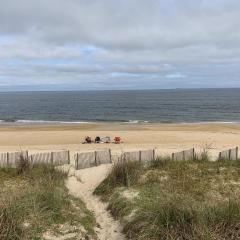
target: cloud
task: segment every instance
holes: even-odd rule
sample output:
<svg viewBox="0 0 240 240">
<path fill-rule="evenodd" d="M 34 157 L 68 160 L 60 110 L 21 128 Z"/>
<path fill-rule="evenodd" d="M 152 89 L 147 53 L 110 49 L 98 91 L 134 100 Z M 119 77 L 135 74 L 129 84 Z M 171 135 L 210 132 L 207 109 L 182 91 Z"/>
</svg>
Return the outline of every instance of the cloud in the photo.
<svg viewBox="0 0 240 240">
<path fill-rule="evenodd" d="M 155 88 L 176 87 L 179 81 L 183 87 L 240 86 L 238 79 L 240 75 L 240 34 L 238 30 L 240 19 L 240 2 L 236 0 L 201 0 L 197 1 L 187 0 L 147 0 L 124 0 L 120 1 L 104 0 L 41 0 L 22 0 L 20 5 L 19 0 L 2 0 L 0 6 L 0 85 L 5 85 L 40 84 L 47 85 L 49 81 L 55 84 L 76 84 L 90 88 L 96 86 L 96 81 L 103 88 L 109 87 L 109 83 L 120 88 L 145 88 Z M 119 83 L 115 84 L 117 78 Z"/>
<path fill-rule="evenodd" d="M 188 77 L 187 76 L 181 73 L 170 73 L 172 74 L 168 74 L 167 73 L 166 78 L 171 79 L 180 79 Z"/>
</svg>

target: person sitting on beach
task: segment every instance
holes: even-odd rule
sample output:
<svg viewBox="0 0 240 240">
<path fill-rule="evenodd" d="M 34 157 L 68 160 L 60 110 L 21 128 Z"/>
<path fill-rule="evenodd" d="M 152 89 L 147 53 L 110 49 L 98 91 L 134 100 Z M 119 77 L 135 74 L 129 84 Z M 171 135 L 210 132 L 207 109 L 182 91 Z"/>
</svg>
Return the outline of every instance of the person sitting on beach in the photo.
<svg viewBox="0 0 240 240">
<path fill-rule="evenodd" d="M 92 142 L 91 137 L 87 136 L 85 139 L 85 143 L 91 143 Z"/>
<path fill-rule="evenodd" d="M 95 143 L 100 143 L 101 141 L 100 137 L 98 136 L 96 136 L 95 141 Z"/>
</svg>

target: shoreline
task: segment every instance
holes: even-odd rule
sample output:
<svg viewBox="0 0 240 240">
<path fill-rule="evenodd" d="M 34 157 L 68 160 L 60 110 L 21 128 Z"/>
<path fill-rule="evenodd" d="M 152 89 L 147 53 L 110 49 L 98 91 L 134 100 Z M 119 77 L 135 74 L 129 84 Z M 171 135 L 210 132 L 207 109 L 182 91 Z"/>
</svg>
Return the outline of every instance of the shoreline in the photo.
<svg viewBox="0 0 240 240">
<path fill-rule="evenodd" d="M 80 121 L 70 121 L 50 120 L 12 120 L 14 121 L 8 120 L 0 120 L 0 126 L 5 125 L 9 126 L 30 125 L 64 125 L 93 124 L 197 124 L 195 125 L 204 124 L 240 124 L 240 121 L 192 121 L 194 122 L 188 121 L 175 121 L 177 122 L 171 121 L 158 121 L 138 120 L 119 120 L 113 121 L 115 120 L 111 120 L 97 121 L 99 120 L 91 121 L 84 121 L 78 120 Z"/>
<path fill-rule="evenodd" d="M 71 121 L 44 121 L 26 120 L 10 121 L 6 121 L 0 120 L 0 127 L 5 126 L 14 126 L 12 127 L 21 126 L 66 126 L 97 125 L 148 125 L 209 125 L 214 125 L 218 124 L 225 125 L 240 125 L 240 121 L 209 121 L 189 122 L 159 122 L 141 121 L 139 120 L 126 122 L 124 121 L 75 121 L 77 122 Z"/>
</svg>

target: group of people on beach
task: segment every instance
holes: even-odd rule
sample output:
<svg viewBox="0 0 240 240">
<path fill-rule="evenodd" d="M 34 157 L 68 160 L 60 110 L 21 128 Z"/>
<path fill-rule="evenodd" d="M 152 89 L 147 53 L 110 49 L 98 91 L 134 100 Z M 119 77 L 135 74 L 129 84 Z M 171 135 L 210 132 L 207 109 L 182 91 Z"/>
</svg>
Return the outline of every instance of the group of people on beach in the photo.
<svg viewBox="0 0 240 240">
<path fill-rule="evenodd" d="M 112 143 L 110 136 L 108 136 L 101 138 L 100 136 L 96 136 L 94 140 L 91 140 L 93 139 L 89 136 L 86 136 L 85 138 L 85 142 L 84 140 L 83 144 L 100 143 L 111 143 L 120 144 L 121 142 L 121 138 L 119 136 L 115 136 Z"/>
</svg>

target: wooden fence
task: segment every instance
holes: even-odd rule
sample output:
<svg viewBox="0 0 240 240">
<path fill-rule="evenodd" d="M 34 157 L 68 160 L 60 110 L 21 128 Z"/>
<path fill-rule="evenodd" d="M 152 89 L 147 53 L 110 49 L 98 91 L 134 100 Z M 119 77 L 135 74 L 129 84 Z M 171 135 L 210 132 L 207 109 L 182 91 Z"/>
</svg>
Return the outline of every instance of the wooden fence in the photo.
<svg viewBox="0 0 240 240">
<path fill-rule="evenodd" d="M 187 160 L 192 160 L 195 156 L 195 151 L 193 147 L 192 149 L 186 150 L 180 152 L 172 153 L 172 160 L 182 161 Z"/>
<path fill-rule="evenodd" d="M 238 160 L 238 147 L 230 149 L 220 152 L 219 155 L 219 159 L 234 160 Z"/>
<path fill-rule="evenodd" d="M 38 164 L 44 163 L 49 164 L 53 164 L 51 165 L 57 166 L 66 164 L 70 164 L 70 152 L 68 151 L 59 151 L 55 152 L 46 152 L 31 154 L 29 157 L 30 161 L 33 165 Z"/>
<path fill-rule="evenodd" d="M 0 166 L 3 167 L 15 167 L 13 168 L 17 167 L 18 164 L 22 155 L 24 158 L 28 158 L 28 151 L 24 151 L 20 152 L 13 152 L 1 153 L 0 156 Z"/>
<path fill-rule="evenodd" d="M 124 152 L 121 157 L 120 160 L 123 161 L 137 161 L 143 163 L 149 162 L 155 158 L 155 150 L 140 150 L 138 151 Z"/>
<path fill-rule="evenodd" d="M 66 164 L 70 164 L 70 155 L 69 151 L 49 152 L 36 153 L 34 154 L 28 155 L 28 151 L 24 151 L 20 152 L 13 152 L 1 153 L 0 156 L 0 166 L 3 167 L 17 167 L 19 161 L 21 156 L 28 160 L 31 165 L 41 164 L 42 163 L 47 164 L 51 164 L 55 166 L 63 165 Z"/>
<path fill-rule="evenodd" d="M 44 163 L 49 164 L 56 166 L 67 164 L 70 164 L 70 151 L 44 152 L 28 155 L 28 151 L 23 151 L 21 152 L 12 152 L 0 153 L 0 167 L 16 167 L 19 161 L 21 156 L 24 156 L 32 165 Z M 112 163 L 112 157 L 111 150 L 107 149 L 108 150 L 103 150 L 87 152 L 79 152 L 74 155 L 75 167 L 77 170 L 91 167 L 96 166 L 103 164 Z M 137 161 L 145 164 L 146 163 L 154 159 L 155 159 L 155 150 L 139 150 L 137 151 L 130 151 L 122 153 L 119 159 L 121 161 Z M 186 150 L 180 152 L 172 153 L 172 159 L 177 161 L 190 160 L 195 157 L 195 150 L 193 147 L 192 149 Z M 219 153 L 219 159 L 238 160 L 238 147 L 223 151 Z"/>
<path fill-rule="evenodd" d="M 77 170 L 91 167 L 100 165 L 101 164 L 105 164 L 110 163 L 112 162 L 111 157 L 111 151 L 109 150 L 99 150 L 101 151 L 85 152 L 81 152 L 77 153 L 74 155 L 75 165 L 75 169 Z"/>
</svg>

